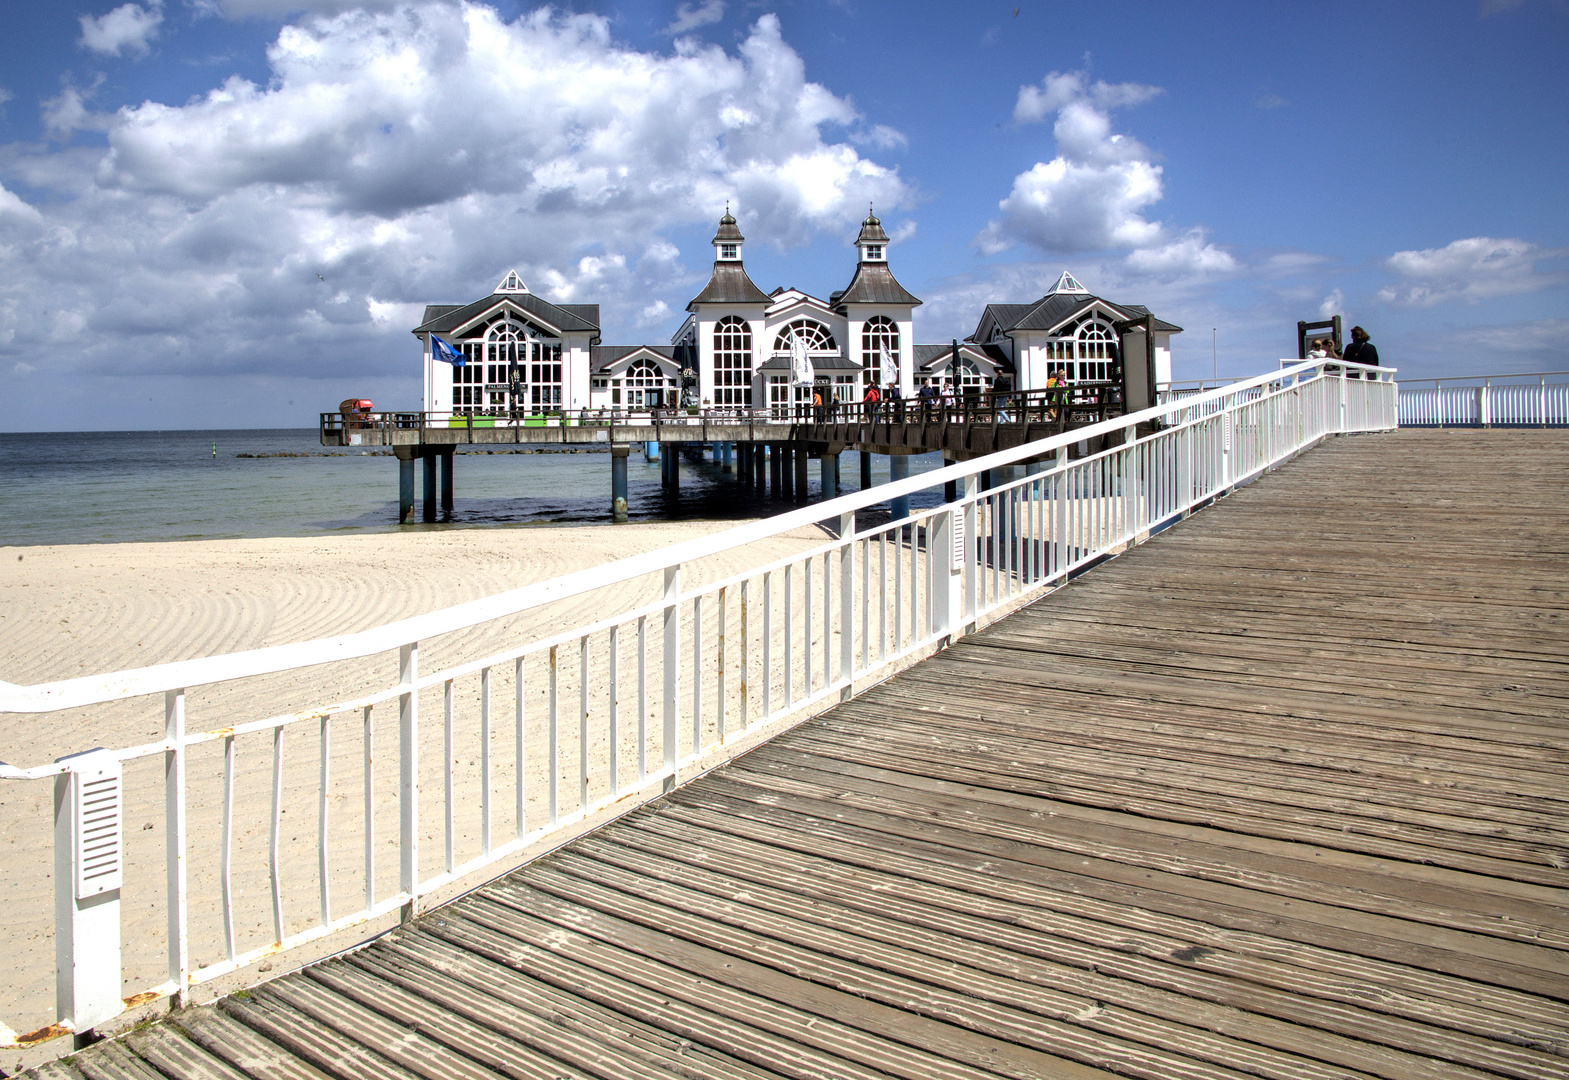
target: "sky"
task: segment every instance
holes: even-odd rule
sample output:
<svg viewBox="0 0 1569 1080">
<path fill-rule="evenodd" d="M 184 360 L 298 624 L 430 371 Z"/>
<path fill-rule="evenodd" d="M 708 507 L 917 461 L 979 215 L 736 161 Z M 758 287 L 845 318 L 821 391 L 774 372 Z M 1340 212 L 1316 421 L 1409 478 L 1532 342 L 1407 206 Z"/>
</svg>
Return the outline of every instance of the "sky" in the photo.
<svg viewBox="0 0 1569 1080">
<path fill-rule="evenodd" d="M 916 340 L 936 343 L 973 333 L 985 303 L 1038 300 L 1065 269 L 1109 301 L 1142 304 L 1186 330 L 1172 340 L 1176 379 L 1256 375 L 1295 353 L 1295 322 L 1337 314 L 1368 329 L 1384 361 L 1409 377 L 1569 369 L 1569 0 L 1020 3 L 701 0 L 560 4 L 291 0 L 0 0 L 0 376 L 0 431 L 308 427 L 345 397 L 368 397 L 387 410 L 419 408 L 419 342 L 410 334 L 426 304 L 476 300 L 516 267 L 532 291 L 556 302 L 599 303 L 604 344 L 667 343 L 711 269 L 713 231 L 728 202 L 746 236 L 745 266 L 761 288 L 798 287 L 822 298 L 850 281 L 857 227 L 871 205 L 891 233 L 890 267 L 917 297 Z"/>
</svg>

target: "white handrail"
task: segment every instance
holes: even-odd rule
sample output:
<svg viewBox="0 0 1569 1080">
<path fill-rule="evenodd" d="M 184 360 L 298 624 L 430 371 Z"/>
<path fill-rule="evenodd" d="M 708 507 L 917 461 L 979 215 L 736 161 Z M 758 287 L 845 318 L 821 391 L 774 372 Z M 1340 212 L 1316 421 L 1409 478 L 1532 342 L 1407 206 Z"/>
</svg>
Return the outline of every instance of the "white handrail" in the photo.
<svg viewBox="0 0 1569 1080">
<path fill-rule="evenodd" d="M 1393 428 L 1398 394 L 1391 369 L 1312 360 L 1208 392 L 595 568 L 359 632 L 323 639 L 30 686 L 0 684 L 0 712 L 47 712 L 162 693 L 167 717 L 162 741 L 86 756 L 98 763 L 165 755 L 168 979 L 143 991 L 183 998 L 190 988 L 268 956 L 398 909 L 414 915 L 420 898 L 615 805 L 627 809 L 695 774 L 737 741 L 846 696 L 977 626 L 980 620 L 1062 583 L 1072 574 L 1242 484 L 1329 434 Z M 186 732 L 186 696 L 189 688 L 394 651 L 398 652 L 397 679 L 359 697 L 210 731 Z M 266 857 L 273 940 L 252 947 L 235 940 L 231 880 L 235 739 L 270 733 L 271 840 Z M 224 932 L 217 961 L 192 969 L 187 884 L 186 755 L 198 745 L 222 741 L 224 753 L 220 883 Z M 420 641 L 657 573 L 664 583 L 658 598 L 629 597 L 627 608 L 433 672 L 419 668 Z M 316 851 L 303 875 L 318 877 L 315 924 L 290 932 L 286 859 L 280 849 L 287 729 L 305 722 L 320 729 Z M 341 715 L 361 732 L 364 784 L 363 903 L 351 914 L 333 912 L 327 823 L 333 719 Z M 73 946 L 59 953 L 60 1002 L 77 1002 L 56 1027 L 79 1032 L 119 1011 L 119 954 L 96 929 L 56 924 Z M 396 703 L 396 774 L 398 889 L 377 894 L 373 736 L 379 711 Z M 420 867 L 420 696 L 441 693 L 444 858 L 433 876 Z M 477 698 L 481 724 L 480 852 L 460 859 L 455 843 L 454 742 L 459 701 Z M 683 565 L 813 524 L 829 526 L 822 541 L 713 582 L 683 586 Z M 491 689 L 510 680 L 513 748 L 511 836 L 500 837 L 507 799 L 493 799 L 492 740 L 507 738 Z M 856 528 L 855 512 L 948 483 L 957 486 L 957 498 L 893 521 Z M 85 757 L 26 768 L 0 765 L 0 779 L 55 778 L 57 815 Z M 71 822 L 56 818 L 57 867 L 72 865 Z M 57 875 L 57 912 L 73 911 L 68 872 Z M 634 730 L 637 766 L 621 769 L 622 740 Z M 617 687 L 624 665 L 637 674 L 624 701 Z M 590 769 L 590 743 L 607 755 L 603 768 Z M 531 802 L 524 785 L 540 783 L 549 797 Z M 1032 470 L 1019 479 L 1001 473 L 1022 462 Z M 93 950 L 93 966 L 71 961 L 83 949 Z M 1069 460 L 1073 446 L 1102 449 Z M 0 1046 L 17 1043 L 0 1026 Z M 348 811 L 332 810 L 339 830 Z"/>
<path fill-rule="evenodd" d="M 362 657 L 396 648 L 409 641 L 427 639 L 657 572 L 672 564 L 690 562 L 835 516 L 877 505 L 957 479 L 981 469 L 1004 467 L 1083 441 L 1171 416 L 1172 404 L 1163 404 L 997 453 L 725 530 L 542 582 L 366 630 L 343 635 L 29 686 L 0 683 L 0 713 L 40 713 Z M 1226 397 L 1322 370 L 1325 361 L 1307 362 L 1180 400 L 1182 410 L 1202 409 Z M 1395 368 L 1365 368 L 1367 372 L 1393 375 Z M 1336 363 L 1357 370 L 1361 365 Z"/>
</svg>

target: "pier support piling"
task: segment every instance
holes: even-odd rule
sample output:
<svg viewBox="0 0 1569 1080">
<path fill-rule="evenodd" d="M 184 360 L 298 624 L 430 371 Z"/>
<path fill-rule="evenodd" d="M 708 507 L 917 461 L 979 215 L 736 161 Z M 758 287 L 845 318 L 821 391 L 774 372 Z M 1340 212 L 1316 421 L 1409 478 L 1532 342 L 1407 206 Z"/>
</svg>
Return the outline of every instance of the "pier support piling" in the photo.
<svg viewBox="0 0 1569 1080">
<path fill-rule="evenodd" d="M 398 456 L 399 476 L 399 524 L 408 523 L 413 520 L 415 489 L 415 478 L 414 459 L 412 454 L 405 457 L 400 447 Z"/>
<path fill-rule="evenodd" d="M 611 446 L 612 519 L 616 522 L 621 523 L 628 521 L 628 461 L 630 446 Z"/>
<path fill-rule="evenodd" d="M 783 493 L 783 478 L 781 444 L 776 444 L 767 445 L 767 452 L 769 460 L 769 494 L 776 498 L 781 497 Z"/>
<path fill-rule="evenodd" d="M 958 482 L 955 480 L 948 480 L 944 486 L 944 501 L 948 503 L 956 502 L 958 496 Z M 950 466 L 956 464 L 956 460 L 944 457 L 944 467 Z"/>
<path fill-rule="evenodd" d="M 454 478 L 453 474 L 455 453 L 453 449 L 447 449 L 440 454 L 440 505 L 443 518 L 449 520 L 452 516 L 454 504 Z"/>
<path fill-rule="evenodd" d="M 422 508 L 422 519 L 426 522 L 435 522 L 437 518 L 437 454 L 427 452 L 422 455 L 423 471 Z"/>
<path fill-rule="evenodd" d="M 905 455 L 892 455 L 889 460 L 890 466 L 890 482 L 906 479 L 909 474 L 909 457 Z M 898 521 L 910 515 L 910 503 L 908 495 L 903 495 L 890 500 L 891 520 Z"/>
<path fill-rule="evenodd" d="M 869 489 L 872 485 L 872 455 L 870 451 L 860 451 L 860 490 L 864 491 Z"/>
<path fill-rule="evenodd" d="M 798 444 L 793 447 L 795 469 L 794 501 L 801 503 L 807 502 L 808 492 L 808 455 L 805 445 Z"/>
<path fill-rule="evenodd" d="M 820 474 L 821 496 L 824 500 L 835 498 L 839 494 L 838 487 L 839 456 L 825 451 L 820 458 Z"/>
</svg>

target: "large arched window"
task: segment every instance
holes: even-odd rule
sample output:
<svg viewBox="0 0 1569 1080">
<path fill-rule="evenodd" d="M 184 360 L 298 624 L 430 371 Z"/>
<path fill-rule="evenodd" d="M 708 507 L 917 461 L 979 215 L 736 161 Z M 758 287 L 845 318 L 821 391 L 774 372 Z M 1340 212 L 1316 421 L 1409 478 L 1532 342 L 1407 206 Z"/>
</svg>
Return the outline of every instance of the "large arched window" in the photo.
<svg viewBox="0 0 1569 1080">
<path fill-rule="evenodd" d="M 1110 380 L 1115 347 L 1116 336 L 1112 326 L 1092 316 L 1079 326 L 1076 336 L 1077 366 L 1075 381 L 1084 382 L 1102 382 Z"/>
<path fill-rule="evenodd" d="M 897 325 L 885 316 L 875 316 L 864 323 L 862 338 L 862 373 L 863 387 L 874 382 L 881 384 L 889 381 L 888 375 L 881 370 L 881 353 L 885 348 L 894 365 L 899 363 L 900 338 Z"/>
<path fill-rule="evenodd" d="M 652 361 L 645 358 L 631 364 L 620 378 L 613 380 L 613 403 L 625 403 L 628 408 L 653 408 L 666 406 L 669 393 L 675 388 L 675 380 L 664 375 Z"/>
<path fill-rule="evenodd" d="M 962 396 L 981 392 L 984 388 L 982 376 L 975 362 L 968 357 L 961 356 L 956 363 L 950 363 L 948 370 L 948 380 L 953 386 L 956 394 Z"/>
<path fill-rule="evenodd" d="M 714 405 L 751 405 L 752 353 L 752 337 L 749 323 L 737 316 L 727 316 L 716 325 L 714 332 Z"/>
<path fill-rule="evenodd" d="M 555 411 L 561 407 L 562 383 L 561 344 L 549 338 L 538 327 L 501 315 L 487 326 L 477 329 L 460 348 L 469 363 L 452 369 L 454 411 L 461 413 L 504 413 L 514 409 L 532 412 Z M 518 396 L 512 396 L 515 383 Z"/>
<path fill-rule="evenodd" d="M 774 345 L 774 352 L 787 354 L 791 352 L 794 342 L 798 339 L 805 343 L 808 353 L 837 352 L 837 346 L 830 330 L 824 325 L 812 319 L 803 318 L 793 321 L 783 328 L 777 336 Z"/>
</svg>

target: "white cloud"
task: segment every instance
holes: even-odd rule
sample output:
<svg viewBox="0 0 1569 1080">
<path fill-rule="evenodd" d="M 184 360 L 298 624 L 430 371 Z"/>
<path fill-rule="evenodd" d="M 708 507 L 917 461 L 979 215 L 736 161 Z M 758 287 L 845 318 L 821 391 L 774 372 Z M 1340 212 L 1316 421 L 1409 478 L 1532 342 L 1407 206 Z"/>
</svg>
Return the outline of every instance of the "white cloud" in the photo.
<svg viewBox="0 0 1569 1080">
<path fill-rule="evenodd" d="M 1523 240 L 1476 237 L 1454 241 L 1442 248 L 1396 252 L 1385 264 L 1404 280 L 1378 291 L 1379 300 L 1405 307 L 1424 307 L 1460 301 L 1475 303 L 1483 299 L 1531 292 L 1564 282 L 1567 276 L 1561 271 L 1541 272 L 1536 265 L 1539 261 L 1564 255 L 1565 249 L 1545 249 Z"/>
<path fill-rule="evenodd" d="M 725 5 L 724 0 L 705 0 L 701 3 L 683 3 L 678 6 L 675 19 L 665 29 L 665 33 L 673 36 L 686 33 L 691 30 L 718 22 L 724 17 Z"/>
<path fill-rule="evenodd" d="M 656 326 L 668 321 L 670 314 L 669 306 L 664 300 L 658 300 L 642 309 L 637 321 L 640 326 Z"/>
<path fill-rule="evenodd" d="M 1230 273 L 1237 269 L 1237 261 L 1230 253 L 1208 242 L 1203 230 L 1195 229 L 1160 246 L 1140 248 L 1130 253 L 1125 260 L 1127 267 L 1136 273 L 1153 277 L 1172 277 L 1186 275 L 1206 275 Z"/>
<path fill-rule="evenodd" d="M 21 361 L 17 361 L 12 366 L 12 373 L 18 376 L 25 376 L 38 370 L 34 365 Z"/>
<path fill-rule="evenodd" d="M 101 16 L 80 15 L 81 36 L 79 44 L 92 51 L 105 55 L 144 55 L 149 51 L 151 42 L 156 36 L 163 17 L 161 0 L 151 0 L 145 7 L 135 3 L 126 3 Z"/>
<path fill-rule="evenodd" d="M 1255 99 L 1254 104 L 1256 108 L 1263 110 L 1270 110 L 1284 107 L 1290 104 L 1289 100 L 1275 93 L 1264 93 Z"/>
<path fill-rule="evenodd" d="M 1329 319 L 1336 315 L 1345 315 L 1344 302 L 1345 298 L 1341 289 L 1337 287 L 1331 290 L 1329 294 L 1325 296 L 1319 307 L 1319 315 L 1321 319 Z"/>
<path fill-rule="evenodd" d="M 1040 86 L 1021 87 L 1014 114 L 1017 121 L 1031 124 L 1055 113 L 1054 133 L 1058 155 L 1016 176 L 1010 195 L 999 203 L 1003 219 L 991 222 L 976 240 L 983 252 L 996 253 L 1021 240 L 1046 251 L 1071 252 L 1143 247 L 1161 240 L 1161 226 L 1142 217 L 1141 212 L 1162 197 L 1161 167 L 1152 163 L 1150 151 L 1134 139 L 1111 132 L 1109 110 L 1144 101 L 1160 92 L 1157 88 L 1136 84 L 1087 83 L 1084 74 L 1052 72 Z"/>
<path fill-rule="evenodd" d="M 618 337 L 660 301 L 676 313 L 698 287 L 710 255 L 705 245 L 685 255 L 702 266 L 689 272 L 669 236 L 695 226 L 708 233 L 728 197 L 753 243 L 795 244 L 852 234 L 869 200 L 892 212 L 915 201 L 896 171 L 867 157 L 849 138 L 864 122 L 852 105 L 811 81 L 771 15 L 759 19 L 739 47 L 702 46 L 660 55 L 618 44 L 604 18 L 540 11 L 507 21 L 489 6 L 434 3 L 308 18 L 283 28 L 269 50 L 270 76 L 265 86 L 236 78 L 180 105 L 150 101 L 106 115 L 89 111 L 86 91 L 68 88 L 46 110 L 57 131 L 104 125 L 108 147 L 13 147 L 3 161 L 6 181 L 42 193 L 29 204 L 0 189 L 0 272 L 15 310 L 0 307 L 0 365 L 25 357 L 49 341 L 60 346 L 39 376 L 265 374 L 268 378 L 413 375 L 412 311 L 424 303 L 469 301 L 514 266 L 537 291 L 557 301 L 600 303 L 608 337 Z"/>
</svg>

